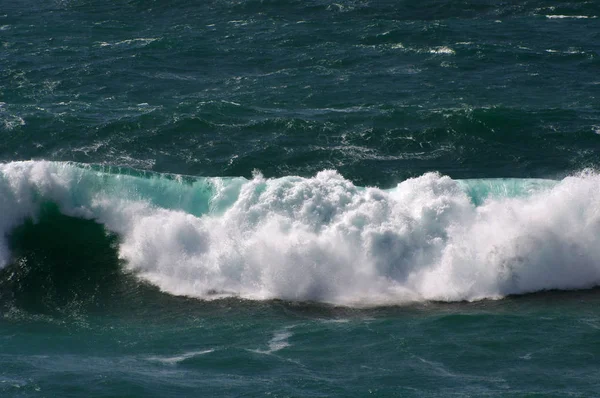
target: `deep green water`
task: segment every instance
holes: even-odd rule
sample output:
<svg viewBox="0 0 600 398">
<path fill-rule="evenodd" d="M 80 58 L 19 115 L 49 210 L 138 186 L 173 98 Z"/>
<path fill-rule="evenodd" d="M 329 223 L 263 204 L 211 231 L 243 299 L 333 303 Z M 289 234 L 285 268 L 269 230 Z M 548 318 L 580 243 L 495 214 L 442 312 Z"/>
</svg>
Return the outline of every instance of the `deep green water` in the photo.
<svg viewBox="0 0 600 398">
<path fill-rule="evenodd" d="M 595 397 L 600 389 L 600 261 L 600 67 L 600 3 L 595 1 L 389 0 L 223 0 L 195 1 L 0 0 L 0 269 L 0 395 L 10 397 L 329 396 L 468 397 Z"/>
</svg>

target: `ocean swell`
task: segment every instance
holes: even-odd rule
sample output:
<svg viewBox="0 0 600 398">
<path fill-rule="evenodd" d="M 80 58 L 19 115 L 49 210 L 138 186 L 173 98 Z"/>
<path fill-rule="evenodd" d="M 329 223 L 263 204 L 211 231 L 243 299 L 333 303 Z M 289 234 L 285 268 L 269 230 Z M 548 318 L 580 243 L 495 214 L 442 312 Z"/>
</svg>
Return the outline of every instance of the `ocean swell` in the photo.
<svg viewBox="0 0 600 398">
<path fill-rule="evenodd" d="M 600 176 L 589 171 L 557 181 L 524 179 L 456 180 L 432 172 L 404 182 L 390 190 L 358 187 L 334 171 L 322 171 L 311 179 L 291 176 L 269 180 L 257 174 L 251 181 L 241 178 L 203 178 L 164 175 L 57 162 L 31 161 L 0 164 L 0 228 L 4 237 L 30 217 L 35 219 L 43 203 L 54 202 L 63 214 L 97 221 L 120 236 L 119 255 L 130 271 L 168 293 L 209 299 L 226 295 L 252 299 L 307 300 L 354 306 L 385 305 L 427 300 L 457 301 L 493 298 L 548 289 L 578 289 L 600 285 Z M 12 259 L 5 237 L 0 244 L 0 266 L 5 266 Z"/>
</svg>

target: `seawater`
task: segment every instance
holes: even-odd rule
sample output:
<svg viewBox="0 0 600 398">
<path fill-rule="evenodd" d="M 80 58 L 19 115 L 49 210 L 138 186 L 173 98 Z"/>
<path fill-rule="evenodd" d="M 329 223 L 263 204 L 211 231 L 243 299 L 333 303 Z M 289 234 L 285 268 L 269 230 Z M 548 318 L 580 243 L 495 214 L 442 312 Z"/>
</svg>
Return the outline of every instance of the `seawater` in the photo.
<svg viewBox="0 0 600 398">
<path fill-rule="evenodd" d="M 169 396 L 509 396 L 596 396 L 598 392 L 600 248 L 600 158 L 599 5 L 592 1 L 439 1 L 295 0 L 134 1 L 111 3 L 88 0 L 50 1 L 0 1 L 0 381 L 2 396 L 78 397 Z"/>
</svg>

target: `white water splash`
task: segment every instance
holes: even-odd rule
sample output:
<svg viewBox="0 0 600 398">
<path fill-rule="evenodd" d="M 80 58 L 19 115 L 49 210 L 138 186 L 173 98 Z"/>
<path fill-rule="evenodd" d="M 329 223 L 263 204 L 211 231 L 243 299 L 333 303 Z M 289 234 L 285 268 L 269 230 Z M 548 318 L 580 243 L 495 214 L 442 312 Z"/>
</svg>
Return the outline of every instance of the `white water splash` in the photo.
<svg viewBox="0 0 600 398">
<path fill-rule="evenodd" d="M 131 271 L 168 293 L 208 299 L 232 295 L 252 299 L 309 300 L 354 306 L 368 306 L 426 300 L 475 300 L 549 289 L 578 289 L 600 285 L 600 176 L 590 171 L 558 182 L 522 180 L 499 181 L 491 180 L 458 181 L 433 173 L 405 181 L 392 190 L 357 187 L 334 171 L 324 171 L 311 178 L 289 177 L 268 180 L 258 175 L 253 179 L 209 179 L 185 182 L 180 178 L 153 177 L 147 178 L 105 173 L 64 163 L 40 162 L 16 162 L 0 165 L 0 228 L 5 235 L 28 216 L 35 216 L 41 202 L 49 200 L 56 202 L 64 214 L 95 219 L 122 237 L 119 253 Z M 10 257 L 5 239 L 0 242 L 0 264 L 6 264 Z"/>
</svg>

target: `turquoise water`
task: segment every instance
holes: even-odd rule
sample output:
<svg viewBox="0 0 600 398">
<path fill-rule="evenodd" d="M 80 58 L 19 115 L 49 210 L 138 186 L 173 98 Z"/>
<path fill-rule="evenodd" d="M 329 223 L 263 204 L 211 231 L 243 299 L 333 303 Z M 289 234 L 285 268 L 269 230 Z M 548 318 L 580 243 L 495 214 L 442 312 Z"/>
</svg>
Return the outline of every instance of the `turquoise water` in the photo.
<svg viewBox="0 0 600 398">
<path fill-rule="evenodd" d="M 323 396 L 440 397 L 596 396 L 598 391 L 600 250 L 600 101 L 600 6 L 594 1 L 393 1 L 251 0 L 102 2 L 94 0 L 43 1 L 3 0 L 0 9 L 0 394 L 13 397 Z"/>
</svg>

